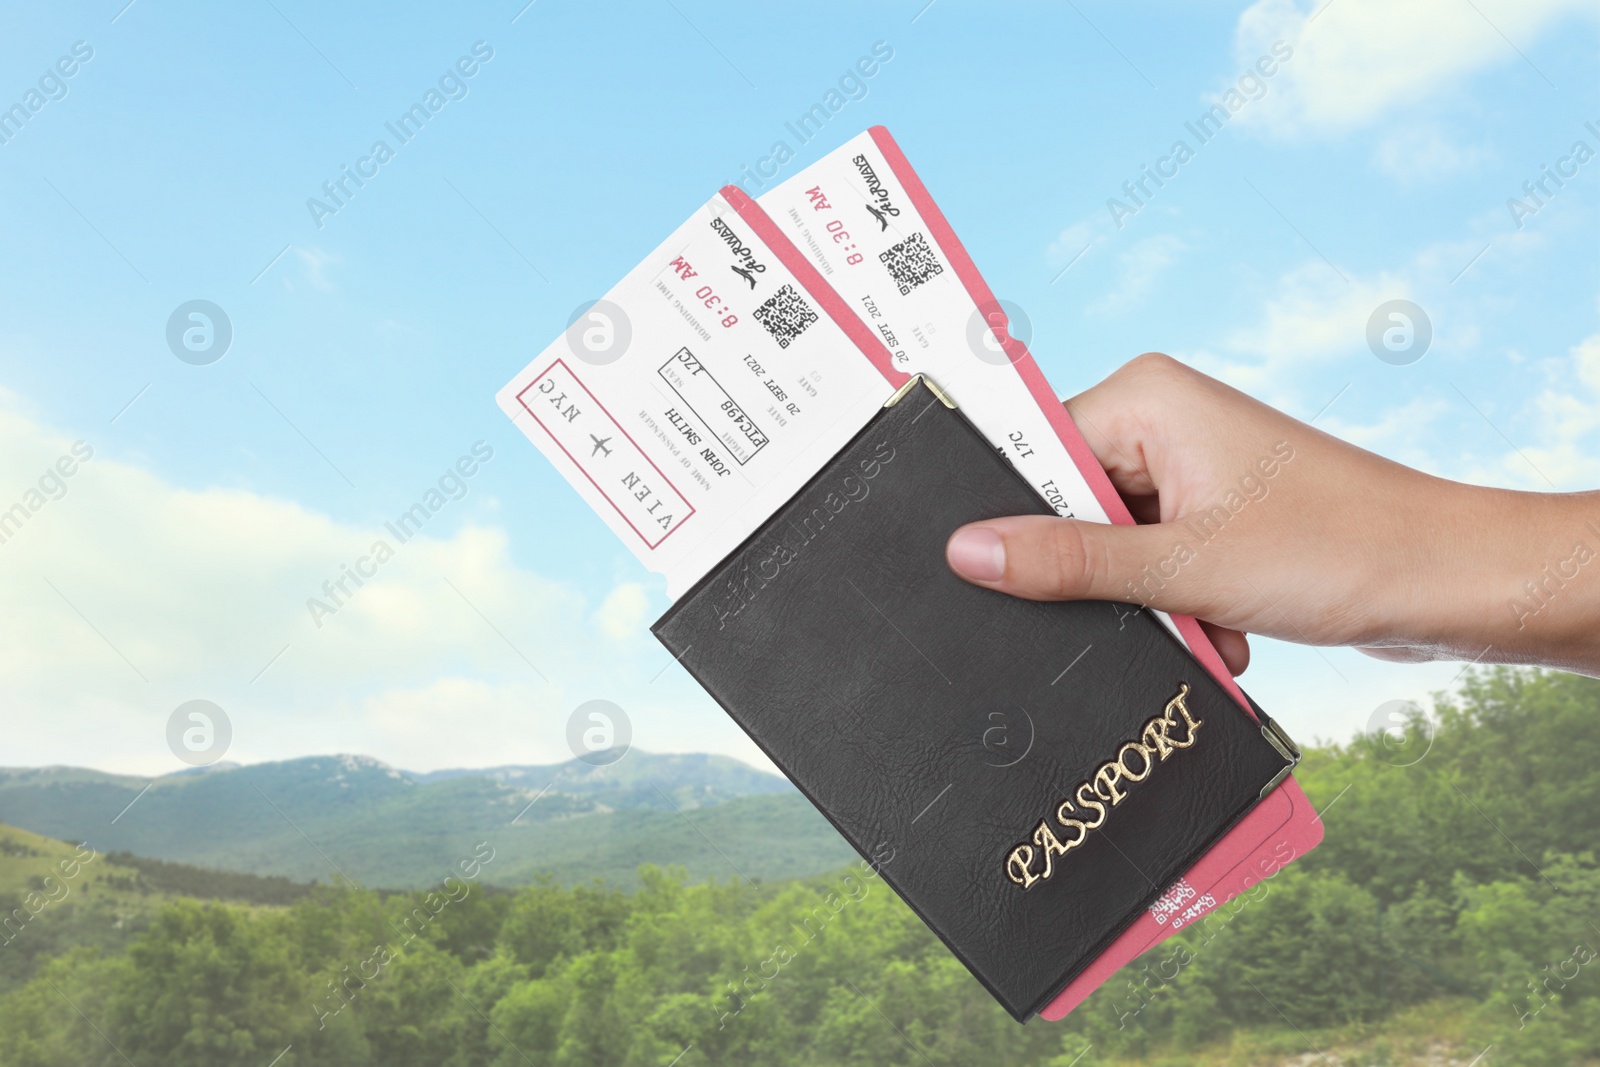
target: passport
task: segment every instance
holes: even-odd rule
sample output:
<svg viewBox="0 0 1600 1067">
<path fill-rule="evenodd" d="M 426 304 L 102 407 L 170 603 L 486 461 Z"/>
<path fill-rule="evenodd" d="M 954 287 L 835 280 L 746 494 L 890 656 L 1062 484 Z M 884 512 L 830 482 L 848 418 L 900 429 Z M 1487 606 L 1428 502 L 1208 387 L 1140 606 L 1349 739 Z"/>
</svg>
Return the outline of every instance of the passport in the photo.
<svg viewBox="0 0 1600 1067">
<path fill-rule="evenodd" d="M 915 376 L 794 494 L 681 596 L 652 627 L 658 639 L 1018 1021 L 1037 1015 L 1291 772 L 1299 751 L 1267 715 L 1249 715 L 1158 621 L 1114 603 L 1026 601 L 965 583 L 946 568 L 943 545 L 965 523 L 1015 514 L 1053 514 L 1052 510 L 929 378 Z M 1021 756 L 999 760 L 984 738 L 999 717 L 1012 729 L 1025 721 L 1030 742 Z"/>
</svg>

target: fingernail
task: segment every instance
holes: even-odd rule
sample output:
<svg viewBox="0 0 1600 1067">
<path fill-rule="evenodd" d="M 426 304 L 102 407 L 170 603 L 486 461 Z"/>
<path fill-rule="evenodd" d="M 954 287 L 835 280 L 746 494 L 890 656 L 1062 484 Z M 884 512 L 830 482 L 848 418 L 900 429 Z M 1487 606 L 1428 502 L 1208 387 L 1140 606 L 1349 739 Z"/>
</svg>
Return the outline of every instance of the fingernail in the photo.
<svg viewBox="0 0 1600 1067">
<path fill-rule="evenodd" d="M 958 530 L 947 544 L 947 562 L 956 573 L 970 580 L 987 582 L 998 581 L 1003 577 L 1005 569 L 1005 554 L 1003 541 L 999 534 L 992 529 L 984 527 L 969 527 Z"/>
</svg>

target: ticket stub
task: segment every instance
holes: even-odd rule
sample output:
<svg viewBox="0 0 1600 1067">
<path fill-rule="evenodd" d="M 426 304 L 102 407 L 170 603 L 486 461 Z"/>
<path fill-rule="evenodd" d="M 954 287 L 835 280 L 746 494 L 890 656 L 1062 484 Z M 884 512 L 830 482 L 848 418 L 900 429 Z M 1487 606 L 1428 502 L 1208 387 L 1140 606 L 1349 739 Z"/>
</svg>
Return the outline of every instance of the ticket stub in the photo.
<svg viewBox="0 0 1600 1067">
<path fill-rule="evenodd" d="M 498 393 L 497 402 L 647 568 L 666 577 L 670 595 L 677 597 L 753 532 L 876 413 L 903 377 L 892 372 L 886 351 L 863 355 L 861 327 L 793 248 L 774 248 L 753 231 L 721 195 L 710 200 Z"/>
<path fill-rule="evenodd" d="M 1060 516 L 1100 522 L 1110 521 L 1058 436 L 1016 372 L 1002 344 L 1005 317 L 986 313 L 973 300 L 870 134 L 864 132 L 793 177 L 761 195 L 756 202 L 864 321 L 879 335 L 901 370 L 930 376 Z"/>
</svg>

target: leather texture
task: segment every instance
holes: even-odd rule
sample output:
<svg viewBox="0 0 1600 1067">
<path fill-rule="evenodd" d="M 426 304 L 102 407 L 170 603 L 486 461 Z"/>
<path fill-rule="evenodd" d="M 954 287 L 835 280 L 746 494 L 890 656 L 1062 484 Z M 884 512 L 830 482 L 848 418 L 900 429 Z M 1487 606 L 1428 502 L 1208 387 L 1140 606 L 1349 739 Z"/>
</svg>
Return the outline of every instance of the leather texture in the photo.
<svg viewBox="0 0 1600 1067">
<path fill-rule="evenodd" d="M 1015 1018 L 1023 1022 L 1047 1003 L 1250 808 L 1291 763 L 1150 614 L 1107 602 L 1031 602 L 970 585 L 948 572 L 944 542 L 964 522 L 1049 510 L 965 418 L 920 383 L 880 414 L 781 510 L 659 619 L 652 630 L 669 650 L 901 896 Z M 1046 819 L 1062 842 L 1075 836 L 1057 820 L 1057 807 L 1161 713 L 1185 684 L 1187 710 L 1201 722 L 1192 745 L 1153 762 L 1143 780 L 1122 784 L 1123 798 L 1073 850 L 1053 857 L 1053 874 L 1024 889 L 1006 877 L 1006 856 Z M 1143 765 L 1135 752 L 1124 759 L 1130 773 Z"/>
</svg>

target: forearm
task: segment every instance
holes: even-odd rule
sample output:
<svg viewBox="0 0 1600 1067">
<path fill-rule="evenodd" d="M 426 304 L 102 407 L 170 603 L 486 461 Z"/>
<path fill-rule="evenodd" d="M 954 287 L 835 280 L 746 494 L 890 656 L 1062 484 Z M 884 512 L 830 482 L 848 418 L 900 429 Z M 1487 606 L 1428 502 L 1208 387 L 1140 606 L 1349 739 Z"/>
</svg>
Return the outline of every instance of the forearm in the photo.
<svg viewBox="0 0 1600 1067">
<path fill-rule="evenodd" d="M 1564 494 L 1527 493 L 1493 489 L 1472 489 L 1462 497 L 1466 513 L 1456 516 L 1455 530 L 1465 532 L 1458 563 L 1461 573 L 1451 575 L 1449 562 L 1440 568 L 1440 579 L 1473 591 L 1475 601 L 1454 626 L 1441 629 L 1458 643 L 1471 642 L 1479 645 L 1466 658 L 1480 656 L 1484 661 L 1535 664 L 1600 676 L 1600 492 Z"/>
</svg>

